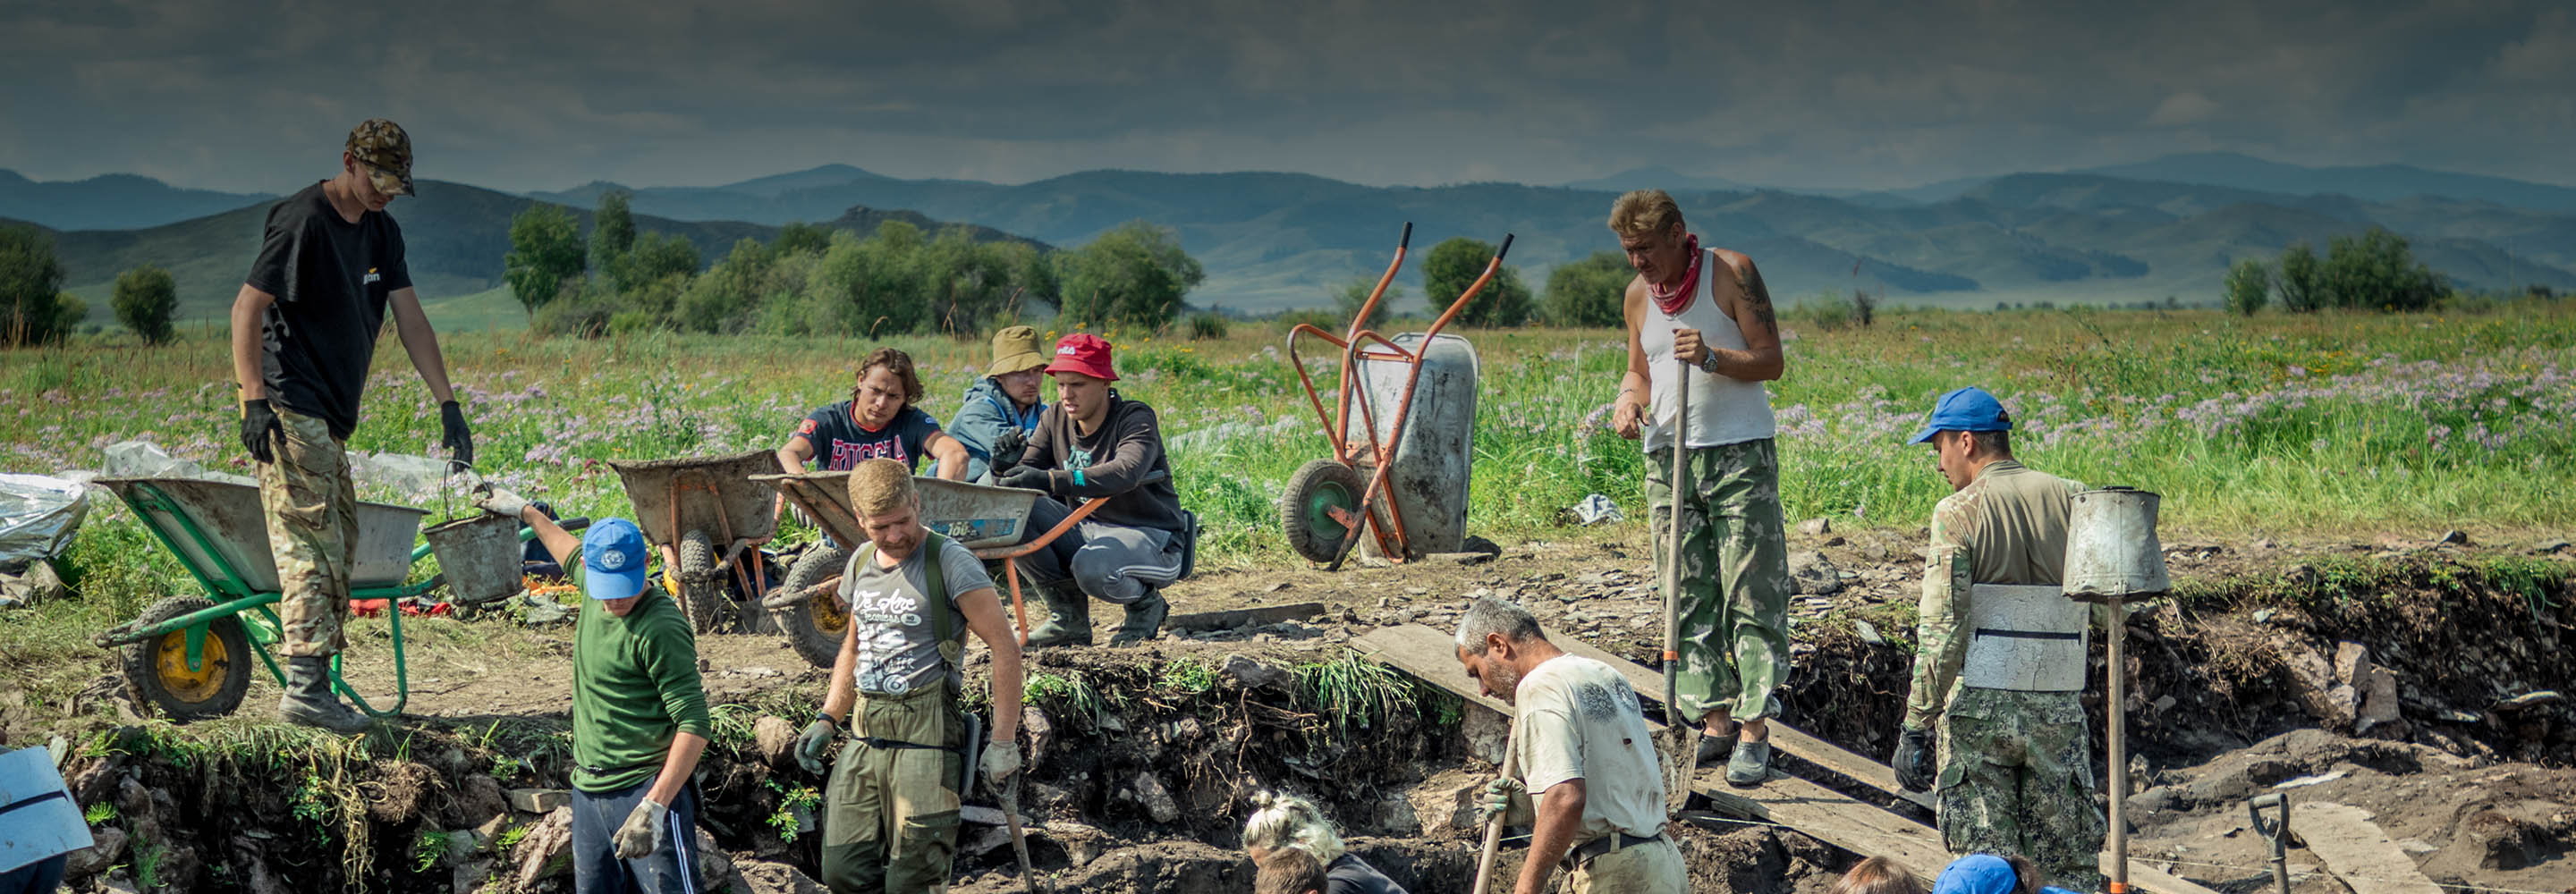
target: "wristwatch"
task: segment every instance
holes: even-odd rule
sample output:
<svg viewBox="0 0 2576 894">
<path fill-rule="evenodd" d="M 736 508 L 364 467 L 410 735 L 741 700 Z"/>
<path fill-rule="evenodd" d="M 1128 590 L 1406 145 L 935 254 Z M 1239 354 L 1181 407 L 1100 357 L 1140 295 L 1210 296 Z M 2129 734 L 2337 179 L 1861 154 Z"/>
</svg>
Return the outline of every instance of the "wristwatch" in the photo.
<svg viewBox="0 0 2576 894">
<path fill-rule="evenodd" d="M 1713 351 L 1708 351 L 1703 354 L 1702 360 L 1698 363 L 1698 367 L 1705 373 L 1716 374 L 1718 370 L 1716 365 L 1717 359 Z"/>
</svg>

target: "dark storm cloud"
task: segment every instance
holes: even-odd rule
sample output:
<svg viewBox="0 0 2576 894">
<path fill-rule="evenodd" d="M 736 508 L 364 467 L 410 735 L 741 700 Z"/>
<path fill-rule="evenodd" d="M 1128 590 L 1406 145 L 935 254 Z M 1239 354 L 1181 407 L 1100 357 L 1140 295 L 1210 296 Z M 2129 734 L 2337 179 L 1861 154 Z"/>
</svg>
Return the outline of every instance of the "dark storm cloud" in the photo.
<svg viewBox="0 0 2576 894">
<path fill-rule="evenodd" d="M 1366 182 L 1564 181 L 1647 164 L 1764 183 L 1882 187 L 1981 173 L 2116 163 L 2176 150 L 2229 149 L 2311 163 L 2407 162 L 2555 181 L 2576 121 L 2576 27 L 2563 3 L 2243 3 L 2194 0 L 2123 7 L 2029 2 L 1592 5 L 1516 0 L 1444 5 L 1148 0 L 820 4 L 744 2 L 705 7 L 584 1 L 351 6 L 320 3 L 10 3 L 0 15 L 0 166 L 50 178 L 130 169 L 194 186 L 278 190 L 328 171 L 339 135 L 360 117 L 388 114 L 415 131 L 425 175 L 512 188 L 553 188 L 600 177 L 634 183 L 713 183 L 837 160 L 896 175 L 1024 180 L 1088 168 L 1299 170 Z"/>
</svg>

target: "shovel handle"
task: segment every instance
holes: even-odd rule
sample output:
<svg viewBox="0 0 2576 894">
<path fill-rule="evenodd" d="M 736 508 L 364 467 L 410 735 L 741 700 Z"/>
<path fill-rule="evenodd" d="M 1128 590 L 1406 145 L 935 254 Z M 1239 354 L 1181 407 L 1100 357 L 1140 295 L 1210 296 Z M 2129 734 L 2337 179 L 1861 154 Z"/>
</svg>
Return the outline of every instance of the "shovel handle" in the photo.
<svg viewBox="0 0 2576 894">
<path fill-rule="evenodd" d="M 1486 894 L 1493 872 L 1505 823 L 1503 813 L 1498 813 L 1487 820 L 1473 889 L 1474 894 Z M 1502 778 L 1517 776 L 1517 720 L 1507 732 L 1506 749 L 1500 769 Z"/>
</svg>

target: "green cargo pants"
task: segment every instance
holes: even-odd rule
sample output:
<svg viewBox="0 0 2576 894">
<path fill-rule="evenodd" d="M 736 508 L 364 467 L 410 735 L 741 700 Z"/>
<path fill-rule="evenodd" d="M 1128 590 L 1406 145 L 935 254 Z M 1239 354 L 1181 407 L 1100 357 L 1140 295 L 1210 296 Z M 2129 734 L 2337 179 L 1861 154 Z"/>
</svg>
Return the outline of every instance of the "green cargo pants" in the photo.
<svg viewBox="0 0 2576 894">
<path fill-rule="evenodd" d="M 1956 855 L 1987 853 L 2028 857 L 2057 885 L 2080 891 L 2100 891 L 2105 884 L 2098 865 L 2106 828 L 2104 816 L 2095 805 L 2084 710 L 2077 692 L 2025 692 L 1962 686 L 1938 723 L 1937 824 L 1950 851 Z"/>
<path fill-rule="evenodd" d="M 255 464 L 270 544 L 282 591 L 278 604 L 284 652 L 289 657 L 332 656 L 344 649 L 342 626 L 348 613 L 356 536 L 356 499 L 344 445 L 332 437 L 325 421 L 277 407 L 281 433 L 272 438 L 273 462 Z"/>
<path fill-rule="evenodd" d="M 861 695 L 853 715 L 855 740 L 843 748 L 826 784 L 820 880 L 836 894 L 909 894 L 947 890 L 957 838 L 961 797 L 954 787 L 962 771 L 964 730 L 945 686 L 934 685 L 900 698 Z M 894 742 L 937 747 L 893 747 Z"/>
<path fill-rule="evenodd" d="M 1690 488 L 1681 501 L 1682 537 L 1678 567 L 1680 631 L 1678 681 L 1681 717 L 1696 719 L 1724 707 L 1739 721 L 1769 717 L 1772 692 L 1787 674 L 1789 650 L 1786 616 L 1790 587 L 1773 440 L 1759 440 L 1690 450 L 1687 462 Z M 1645 492 L 1650 508 L 1654 558 L 1659 575 L 1666 568 L 1672 520 L 1672 457 L 1669 448 L 1649 452 Z"/>
</svg>

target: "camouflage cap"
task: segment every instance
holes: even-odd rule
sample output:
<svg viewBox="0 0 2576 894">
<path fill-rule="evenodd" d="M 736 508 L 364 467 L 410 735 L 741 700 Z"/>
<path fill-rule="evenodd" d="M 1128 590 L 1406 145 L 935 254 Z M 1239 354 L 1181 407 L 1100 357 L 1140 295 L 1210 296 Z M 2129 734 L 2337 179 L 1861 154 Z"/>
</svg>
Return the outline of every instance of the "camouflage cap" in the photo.
<svg viewBox="0 0 2576 894">
<path fill-rule="evenodd" d="M 360 123 L 350 133 L 345 150 L 367 167 L 376 190 L 388 196 L 413 194 L 413 182 L 411 177 L 412 149 L 407 133 L 401 126 L 387 119 L 373 118 Z"/>
</svg>

